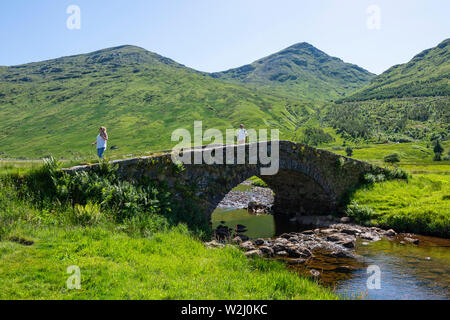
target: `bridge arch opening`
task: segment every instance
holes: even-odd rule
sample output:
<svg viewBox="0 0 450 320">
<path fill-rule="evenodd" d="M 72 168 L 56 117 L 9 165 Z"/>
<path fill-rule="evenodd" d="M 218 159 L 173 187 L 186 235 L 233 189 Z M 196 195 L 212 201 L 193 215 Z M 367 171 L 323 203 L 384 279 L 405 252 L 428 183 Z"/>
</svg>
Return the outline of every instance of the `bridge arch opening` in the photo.
<svg viewBox="0 0 450 320">
<path fill-rule="evenodd" d="M 235 178 L 228 188 L 216 197 L 215 201 L 212 205 L 210 215 L 217 207 L 242 208 L 248 208 L 249 202 L 255 202 L 259 203 L 263 206 L 269 207 L 271 213 L 275 215 L 283 215 L 292 218 L 297 216 L 312 215 L 330 215 L 335 209 L 335 202 L 332 194 L 318 181 L 314 178 L 304 173 L 290 169 L 280 169 L 277 174 L 268 176 L 262 176 L 252 170 L 246 174 L 242 174 Z M 251 178 L 256 177 L 265 183 L 267 188 L 272 194 L 269 195 L 269 191 L 255 196 L 250 195 L 239 198 L 239 193 L 244 193 L 247 189 L 251 189 Z"/>
<path fill-rule="evenodd" d="M 217 238 L 220 239 L 222 232 L 221 228 L 230 228 L 222 236 L 229 234 L 239 234 L 237 226 L 245 226 L 245 236 L 252 238 L 269 238 L 286 232 L 299 231 L 305 228 L 299 216 L 330 215 L 332 208 L 332 198 L 315 179 L 298 171 L 282 169 L 275 176 L 251 176 L 238 182 L 232 186 L 230 191 L 224 195 L 210 216 L 211 224 Z"/>
</svg>

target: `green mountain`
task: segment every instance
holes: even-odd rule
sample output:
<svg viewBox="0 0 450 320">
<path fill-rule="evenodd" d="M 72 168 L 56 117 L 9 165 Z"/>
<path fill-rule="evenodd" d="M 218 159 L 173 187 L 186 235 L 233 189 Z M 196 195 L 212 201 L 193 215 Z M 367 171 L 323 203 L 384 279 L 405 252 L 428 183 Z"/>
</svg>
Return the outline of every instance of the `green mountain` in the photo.
<svg viewBox="0 0 450 320">
<path fill-rule="evenodd" d="M 450 139 L 450 97 L 440 97 L 420 97 L 398 98 L 375 100 L 359 101 L 335 103 L 322 110 L 327 124 L 335 128 L 342 138 L 349 140 L 358 139 L 372 140 L 380 142 L 385 141 L 411 142 L 415 141 L 446 140 Z"/>
<path fill-rule="evenodd" d="M 372 80 L 370 84 L 347 97 L 341 100 L 346 101 L 357 101 L 373 99 L 381 99 L 411 97 L 438 96 L 450 96 L 450 39 L 446 39 L 437 46 L 423 51 L 407 63 L 394 66 Z"/>
<path fill-rule="evenodd" d="M 243 83 L 252 87 L 261 88 L 276 94 L 298 98 L 316 100 L 333 100 L 341 98 L 367 84 L 375 75 L 355 65 L 343 62 L 341 59 L 330 56 L 307 43 L 300 43 L 244 66 L 226 71 L 210 74 L 214 77 L 234 83 Z"/>
<path fill-rule="evenodd" d="M 0 157 L 39 157 L 50 154 L 60 157 L 70 158 L 94 156 L 95 150 L 89 144 L 95 140 L 99 125 L 107 126 L 110 137 L 109 146 L 118 146 L 117 150 L 111 151 L 108 155 L 134 153 L 173 147 L 178 142 L 171 142 L 171 133 L 178 128 L 193 129 L 193 120 L 203 120 L 203 128 L 236 128 L 242 122 L 250 128 L 266 127 L 268 123 L 276 125 L 279 116 L 286 107 L 295 108 L 288 99 L 276 97 L 234 84 L 226 83 L 181 65 L 167 58 L 134 46 L 122 46 L 90 53 L 17 66 L 0 68 Z"/>
<path fill-rule="evenodd" d="M 394 66 L 372 80 L 370 84 L 327 108 L 326 113 L 327 123 L 333 126 L 341 136 L 347 139 L 376 139 L 380 141 L 397 141 L 402 142 L 439 139 L 444 140 L 450 139 L 450 39 L 447 39 L 434 48 L 428 49 L 417 55 L 408 63 Z"/>
</svg>

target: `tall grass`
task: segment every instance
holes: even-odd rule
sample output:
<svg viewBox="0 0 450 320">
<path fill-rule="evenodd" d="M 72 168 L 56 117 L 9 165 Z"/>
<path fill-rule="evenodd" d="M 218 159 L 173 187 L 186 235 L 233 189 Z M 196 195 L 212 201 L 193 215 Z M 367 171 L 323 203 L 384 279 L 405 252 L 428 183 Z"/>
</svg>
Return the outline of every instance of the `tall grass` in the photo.
<svg viewBox="0 0 450 320">
<path fill-rule="evenodd" d="M 395 229 L 399 231 L 412 232 L 446 237 L 450 237 L 450 179 L 448 175 L 430 174 L 425 175 L 414 175 L 408 181 L 402 180 L 387 181 L 375 184 L 359 190 L 352 197 L 353 202 L 347 211 L 359 221 L 369 224 L 382 226 Z"/>
<path fill-rule="evenodd" d="M 0 179 L 0 288 L 0 299 L 338 299 L 332 292 L 286 269 L 282 263 L 260 259 L 248 259 L 238 248 L 208 249 L 198 239 L 200 235 L 182 223 L 175 224 L 168 215 L 147 211 L 117 220 L 114 210 L 107 210 L 99 204 L 89 201 L 84 204 L 78 203 L 73 206 L 56 201 L 43 205 L 38 200 L 47 201 L 52 198 L 47 193 L 31 193 L 27 199 L 24 192 L 30 188 L 39 176 L 50 169 L 46 168 L 34 173 L 34 177 L 12 177 Z M 67 268 L 74 265 L 81 269 L 81 290 L 69 290 L 66 285 L 68 277 Z M 25 247 L 23 240 L 33 245 Z"/>
</svg>

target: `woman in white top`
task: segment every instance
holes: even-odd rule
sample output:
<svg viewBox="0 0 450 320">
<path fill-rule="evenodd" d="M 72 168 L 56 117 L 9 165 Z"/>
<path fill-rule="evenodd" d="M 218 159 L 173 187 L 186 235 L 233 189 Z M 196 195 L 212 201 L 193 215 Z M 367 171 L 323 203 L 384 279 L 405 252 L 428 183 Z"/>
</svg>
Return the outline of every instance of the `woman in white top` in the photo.
<svg viewBox="0 0 450 320">
<path fill-rule="evenodd" d="M 246 129 L 245 130 L 243 123 L 242 125 L 241 123 L 240 128 L 237 133 L 237 138 L 238 144 L 245 144 L 248 136 L 248 133 Z"/>
<path fill-rule="evenodd" d="M 108 136 L 106 130 L 106 128 L 102 126 L 102 127 L 99 128 L 99 133 L 97 137 L 97 140 L 90 145 L 94 146 L 92 145 L 97 145 L 97 153 L 99 158 L 101 159 L 103 156 L 103 154 L 107 147 Z"/>
</svg>

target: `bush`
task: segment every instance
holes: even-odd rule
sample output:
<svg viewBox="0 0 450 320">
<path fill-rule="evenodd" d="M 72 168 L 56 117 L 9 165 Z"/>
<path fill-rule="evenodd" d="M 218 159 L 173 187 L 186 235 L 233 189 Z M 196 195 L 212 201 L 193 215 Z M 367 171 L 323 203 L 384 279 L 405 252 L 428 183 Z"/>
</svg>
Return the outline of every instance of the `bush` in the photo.
<svg viewBox="0 0 450 320">
<path fill-rule="evenodd" d="M 353 149 L 350 147 L 348 147 L 344 150 L 346 151 L 346 155 L 349 157 L 351 157 L 353 154 Z"/>
<path fill-rule="evenodd" d="M 392 179 L 400 179 L 409 180 L 410 176 L 407 172 L 402 169 L 397 167 L 393 168 L 385 167 L 384 169 L 383 167 L 384 174 L 386 178 L 387 179 L 391 180 Z"/>
<path fill-rule="evenodd" d="M 250 181 L 253 186 L 255 186 L 259 187 L 268 188 L 269 186 L 261 179 L 255 176 L 251 178 L 250 177 Z"/>
<path fill-rule="evenodd" d="M 378 182 L 382 182 L 386 180 L 386 178 L 384 174 L 379 174 L 375 175 L 370 173 L 368 173 L 364 175 L 363 182 L 370 185 Z"/>
<path fill-rule="evenodd" d="M 102 219 L 102 215 L 100 209 L 100 205 L 90 202 L 83 206 L 78 204 L 74 206 L 72 219 L 75 224 L 79 224 L 83 226 L 92 225 L 99 223 Z"/>
<path fill-rule="evenodd" d="M 364 175 L 363 182 L 366 184 L 373 184 L 376 182 L 376 178 L 375 175 L 371 174 L 372 173 L 368 173 Z"/>
<path fill-rule="evenodd" d="M 388 155 L 384 157 L 384 162 L 389 163 L 396 163 L 400 162 L 400 157 L 397 153 L 393 153 L 393 154 Z"/>
<path fill-rule="evenodd" d="M 344 158 L 340 157 L 336 160 L 336 166 L 339 171 L 345 164 L 345 162 Z"/>
<path fill-rule="evenodd" d="M 434 156 L 433 161 L 441 161 L 442 159 L 442 154 L 444 151 L 444 150 L 439 140 L 436 140 L 435 145 L 433 149 L 435 155 Z"/>
<path fill-rule="evenodd" d="M 326 143 L 329 143 L 335 141 L 334 137 L 324 131 L 323 129 L 319 128 L 307 128 L 303 130 L 303 137 L 301 141 L 303 143 L 308 145 L 315 146 Z"/>
<path fill-rule="evenodd" d="M 166 184 L 144 179 L 137 181 L 123 181 L 117 177 L 116 172 L 117 168 L 106 161 L 101 161 L 99 166 L 87 172 L 82 171 L 69 174 L 60 170 L 59 165 L 53 158 L 49 158 L 42 167 L 22 177 L 9 177 L 19 192 L 19 197 L 23 200 L 33 202 L 38 208 L 47 210 L 60 209 L 67 212 L 67 216 L 74 224 L 88 225 L 97 223 L 106 215 L 113 218 L 116 222 L 132 226 L 129 230 L 141 230 L 145 225 L 153 230 L 161 223 L 174 225 L 185 223 L 198 236 L 207 238 L 210 228 L 207 220 L 199 211 L 199 207 L 194 186 L 176 186 L 176 195 L 169 192 Z M 183 165 L 172 168 L 178 172 L 184 170 Z M 174 201 L 175 197 L 184 201 Z M 166 228 L 161 224 L 161 229 Z"/>
<path fill-rule="evenodd" d="M 374 217 L 374 210 L 370 207 L 358 204 L 356 201 L 352 201 L 348 206 L 346 210 L 346 214 L 350 217 L 351 217 L 358 223 L 362 223 L 367 221 Z"/>
</svg>

